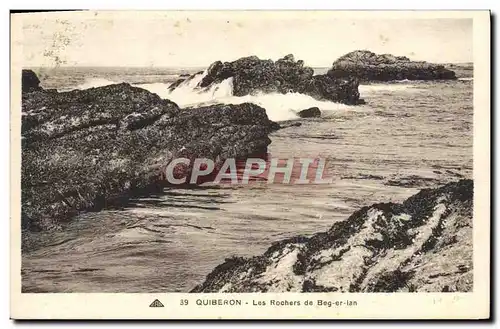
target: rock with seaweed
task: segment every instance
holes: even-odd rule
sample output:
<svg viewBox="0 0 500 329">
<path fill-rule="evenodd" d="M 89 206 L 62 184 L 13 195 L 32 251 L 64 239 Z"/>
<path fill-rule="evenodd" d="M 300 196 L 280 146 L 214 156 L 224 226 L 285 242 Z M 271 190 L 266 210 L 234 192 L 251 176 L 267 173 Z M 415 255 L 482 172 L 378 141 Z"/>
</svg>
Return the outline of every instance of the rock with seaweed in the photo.
<svg viewBox="0 0 500 329">
<path fill-rule="evenodd" d="M 302 118 L 320 117 L 321 116 L 321 112 L 319 108 L 317 107 L 311 107 L 297 112 L 297 115 Z"/>
<path fill-rule="evenodd" d="M 149 193 L 163 188 L 166 184 L 164 170 L 168 163 L 175 157 L 204 157 L 219 162 L 229 157 L 242 158 L 256 154 L 266 153 L 269 142 L 268 134 L 280 126 L 269 120 L 264 109 L 254 104 L 245 103 L 238 105 L 219 105 L 187 110 L 180 109 L 176 104 L 144 89 L 134 87 L 125 83 L 68 92 L 47 91 L 39 87 L 31 73 L 23 71 L 22 118 L 22 221 L 24 229 L 41 230 L 59 227 L 60 223 L 83 210 L 96 210 L 121 204 L 131 196 L 140 193 Z M 188 174 L 191 167 L 185 167 L 179 174 Z"/>
<path fill-rule="evenodd" d="M 310 237 L 298 236 L 274 243 L 263 255 L 250 258 L 234 257 L 228 259 L 208 274 L 205 281 L 194 288 L 192 292 L 398 292 L 472 292 L 473 282 L 472 223 L 473 193 L 473 180 L 460 180 L 435 189 L 425 189 L 401 203 L 381 203 L 361 208 L 344 221 L 336 222 L 328 231 L 316 234 Z"/>
<path fill-rule="evenodd" d="M 396 56 L 389 54 L 383 54 L 379 55 L 367 50 L 357 50 L 346 54 L 337 59 L 333 64 L 331 69 L 326 74 L 335 78 L 356 77 L 363 81 L 375 81 L 408 80 L 437 80 L 441 79 L 446 80 L 453 79 L 457 79 L 454 71 L 447 69 L 444 65 L 434 64 L 423 61 L 411 61 L 408 57 L 402 56 Z"/>
<path fill-rule="evenodd" d="M 314 75 L 314 70 L 310 67 L 305 66 L 302 60 L 295 61 L 294 55 L 290 54 L 276 61 L 260 59 L 256 56 L 244 57 L 231 62 L 225 62 L 217 61 L 211 64 L 200 81 L 197 87 L 201 89 L 207 89 L 227 79 L 232 78 L 233 96 L 243 96 L 256 93 L 283 93 L 295 92 L 309 95 L 316 99 L 351 104 L 363 103 L 358 92 L 359 81 L 354 77 L 347 77 L 337 78 L 326 75 Z M 179 81 L 170 86 L 171 90 L 177 88 L 183 81 Z"/>
</svg>

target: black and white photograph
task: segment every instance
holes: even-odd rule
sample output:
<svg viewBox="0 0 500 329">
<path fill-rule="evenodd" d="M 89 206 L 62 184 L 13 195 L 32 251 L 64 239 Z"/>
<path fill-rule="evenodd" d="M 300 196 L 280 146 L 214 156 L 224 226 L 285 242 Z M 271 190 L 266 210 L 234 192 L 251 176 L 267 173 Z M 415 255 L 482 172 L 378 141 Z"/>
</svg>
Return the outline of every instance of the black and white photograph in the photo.
<svg viewBox="0 0 500 329">
<path fill-rule="evenodd" d="M 480 277 L 475 274 L 476 223 L 485 224 L 483 234 L 488 239 L 489 213 L 479 223 L 475 201 L 476 190 L 489 188 L 489 176 L 478 181 L 475 175 L 489 172 L 489 161 L 478 165 L 475 115 L 480 111 L 489 115 L 489 105 L 476 109 L 478 77 L 473 15 L 385 16 L 332 15 L 327 12 L 218 11 L 214 12 L 121 12 L 78 11 L 11 14 L 19 20 L 19 38 L 12 39 L 20 57 L 12 56 L 19 95 L 19 122 L 20 172 L 19 203 L 20 284 L 21 294 L 172 293 L 204 294 L 202 299 L 185 299 L 199 308 L 212 303 L 211 293 L 263 293 L 317 293 L 326 305 L 331 292 L 348 307 L 360 306 L 350 293 L 440 294 L 473 293 Z M 149 307 L 162 307 L 169 301 L 158 297 Z M 484 132 L 489 142 L 489 122 L 484 122 Z M 254 299 L 253 303 L 269 306 L 269 302 Z M 216 303 L 228 306 L 233 299 Z M 489 21 L 489 14 L 483 12 L 483 21 Z"/>
</svg>

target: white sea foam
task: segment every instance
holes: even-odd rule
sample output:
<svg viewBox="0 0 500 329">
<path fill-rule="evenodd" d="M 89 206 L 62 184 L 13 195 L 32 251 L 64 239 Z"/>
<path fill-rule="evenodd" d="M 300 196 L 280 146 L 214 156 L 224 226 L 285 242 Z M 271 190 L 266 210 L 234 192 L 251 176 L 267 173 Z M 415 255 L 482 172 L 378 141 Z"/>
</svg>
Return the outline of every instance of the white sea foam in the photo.
<svg viewBox="0 0 500 329">
<path fill-rule="evenodd" d="M 192 78 L 183 82 L 172 91 L 169 90 L 170 83 L 160 83 L 138 84 L 133 86 L 145 89 L 158 95 L 162 98 L 171 100 L 181 107 L 196 107 L 218 103 L 227 104 L 253 103 L 266 109 L 266 112 L 269 118 L 274 121 L 283 121 L 297 118 L 298 111 L 312 107 L 317 107 L 324 113 L 335 111 L 344 111 L 356 108 L 343 104 L 326 101 L 319 101 L 307 95 L 298 93 L 289 93 L 285 94 L 277 93 L 261 93 L 239 97 L 233 95 L 233 78 L 229 78 L 208 88 L 199 88 L 198 85 L 206 74 L 206 71 L 196 75 Z M 84 89 L 109 85 L 117 82 L 112 81 L 100 78 L 91 78 L 75 88 L 80 89 Z"/>
<path fill-rule="evenodd" d="M 404 91 L 417 92 L 421 90 L 414 84 L 404 84 L 408 81 L 401 81 L 400 83 L 394 84 L 377 84 L 359 85 L 358 89 L 361 95 L 371 94 L 375 93 L 386 92 L 391 92 Z"/>
<path fill-rule="evenodd" d="M 267 114 L 270 119 L 274 121 L 281 121 L 298 118 L 296 112 L 311 107 L 317 107 L 323 111 L 332 111 L 345 110 L 351 107 L 343 104 L 324 101 L 320 101 L 316 100 L 310 96 L 298 93 L 288 93 L 286 94 L 274 93 L 267 94 L 261 93 L 239 97 L 233 95 L 233 79 L 229 78 L 206 89 L 197 88 L 198 83 L 200 82 L 206 73 L 203 73 L 196 76 L 192 79 L 183 83 L 172 91 L 168 91 L 168 84 L 154 83 L 156 84 L 143 84 L 138 86 L 148 90 L 157 94 L 163 98 L 169 99 L 176 103 L 182 107 L 189 107 L 207 105 L 218 103 L 229 104 L 253 103 L 266 109 Z"/>
<path fill-rule="evenodd" d="M 170 84 L 159 83 L 149 84 L 141 84 L 136 86 L 158 94 L 161 98 L 168 99 L 173 101 L 182 107 L 193 106 L 206 103 L 212 103 L 228 97 L 232 97 L 232 93 L 233 87 L 232 82 L 232 78 L 227 79 L 218 84 L 213 85 L 208 89 L 204 89 L 197 87 L 199 83 L 206 74 L 205 72 L 202 74 L 196 74 L 193 78 L 183 82 L 173 90 L 171 92 L 168 88 Z"/>
<path fill-rule="evenodd" d="M 325 101 L 318 101 L 310 96 L 298 93 L 288 93 L 286 94 L 274 93 L 272 94 L 265 94 L 249 95 L 241 97 L 232 97 L 219 100 L 219 102 L 227 104 L 239 104 L 247 102 L 256 104 L 266 109 L 266 112 L 269 118 L 274 121 L 281 121 L 298 118 L 296 113 L 301 110 L 312 107 L 318 107 L 323 113 L 331 111 L 347 110 L 354 107 L 343 104 Z"/>
</svg>

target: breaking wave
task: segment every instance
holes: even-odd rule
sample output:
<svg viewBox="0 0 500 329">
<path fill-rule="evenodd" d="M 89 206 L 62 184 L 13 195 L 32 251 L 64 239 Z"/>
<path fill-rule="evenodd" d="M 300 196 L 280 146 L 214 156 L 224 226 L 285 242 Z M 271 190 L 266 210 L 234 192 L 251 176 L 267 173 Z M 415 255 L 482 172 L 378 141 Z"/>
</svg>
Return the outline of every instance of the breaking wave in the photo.
<svg viewBox="0 0 500 329">
<path fill-rule="evenodd" d="M 418 92 L 422 90 L 415 84 L 404 84 L 409 81 L 402 80 L 397 83 L 383 84 L 373 84 L 359 85 L 358 89 L 363 98 L 363 95 L 378 93 L 403 91 L 408 92 Z"/>
<path fill-rule="evenodd" d="M 269 118 L 274 121 L 284 121 L 298 118 L 297 112 L 312 107 L 318 107 L 326 116 L 329 112 L 336 111 L 343 111 L 356 108 L 343 104 L 326 101 L 319 101 L 308 95 L 297 93 L 289 93 L 285 94 L 277 93 L 259 93 L 252 95 L 240 96 L 233 96 L 233 78 L 229 78 L 206 89 L 202 89 L 197 86 L 206 74 L 206 71 L 188 78 L 173 90 L 168 90 L 172 83 L 148 83 L 134 84 L 135 87 L 140 87 L 158 95 L 162 98 L 171 100 L 183 108 L 190 107 L 197 107 L 215 104 L 230 104 L 253 103 L 264 108 Z M 76 89 L 85 89 L 104 86 L 118 83 L 117 81 L 113 81 L 101 78 L 90 78 L 83 83 L 77 86 Z"/>
<path fill-rule="evenodd" d="M 206 89 L 197 88 L 198 84 L 206 74 L 206 72 L 196 75 L 192 78 L 187 80 L 182 83 L 171 92 L 168 88 L 169 84 L 157 83 L 136 85 L 157 94 L 161 97 L 171 100 L 176 103 L 181 107 L 197 107 L 220 103 L 225 104 L 239 104 L 248 102 L 264 107 L 270 120 L 277 121 L 281 121 L 295 119 L 298 117 L 296 113 L 301 110 L 312 107 L 317 107 L 323 111 L 335 111 L 348 109 L 352 107 L 347 105 L 325 101 L 318 101 L 310 96 L 298 93 L 289 93 L 285 94 L 275 93 L 260 93 L 253 95 L 248 95 L 239 97 L 233 95 L 233 78 L 229 78 Z"/>
</svg>

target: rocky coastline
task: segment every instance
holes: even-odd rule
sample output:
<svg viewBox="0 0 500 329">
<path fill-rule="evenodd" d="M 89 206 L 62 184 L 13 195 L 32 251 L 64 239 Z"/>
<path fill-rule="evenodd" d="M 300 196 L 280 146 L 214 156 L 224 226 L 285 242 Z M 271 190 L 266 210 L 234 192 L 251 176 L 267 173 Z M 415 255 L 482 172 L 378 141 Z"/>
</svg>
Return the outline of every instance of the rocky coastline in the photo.
<svg viewBox="0 0 500 329">
<path fill-rule="evenodd" d="M 237 105 L 215 105 L 195 109 L 183 110 L 174 103 L 148 91 L 124 83 L 95 88 L 65 92 L 43 89 L 34 71 L 22 70 L 22 172 L 21 176 L 22 196 L 22 228 L 32 230 L 45 230 L 55 228 L 81 211 L 94 211 L 123 204 L 132 196 L 157 191 L 165 186 L 163 169 L 175 157 L 197 158 L 202 157 L 211 159 L 218 163 L 229 157 L 240 158 L 266 153 L 270 140 L 267 134 L 279 128 L 278 124 L 269 120 L 264 109 L 256 105 L 248 103 Z M 186 167 L 184 175 L 192 168 Z"/>
<path fill-rule="evenodd" d="M 208 274 L 205 281 L 191 290 L 196 293 L 221 292 L 239 293 L 244 292 L 465 292 L 472 291 L 473 281 L 472 228 L 473 180 L 459 180 L 434 189 L 424 189 L 401 203 L 381 203 L 361 208 L 344 221 L 334 223 L 328 231 L 315 234 L 311 237 L 299 236 L 276 242 L 262 255 L 249 258 L 231 257 Z"/>
<path fill-rule="evenodd" d="M 355 77 L 362 81 L 380 81 L 405 80 L 453 80 L 457 79 L 455 72 L 447 68 L 443 65 L 428 63 L 424 61 L 411 61 L 408 57 L 402 56 L 396 56 L 389 54 L 385 54 L 379 55 L 367 50 L 358 50 L 346 54 L 337 59 L 332 65 L 332 67 L 327 73 L 327 75 L 336 78 Z"/>
<path fill-rule="evenodd" d="M 168 186 L 164 176 L 164 168 L 175 158 L 210 158 L 218 165 L 228 158 L 240 159 L 265 154 L 270 143 L 269 134 L 278 129 L 300 125 L 296 120 L 279 124 L 269 120 L 264 108 L 251 103 L 232 105 L 219 104 L 183 109 L 173 102 L 146 90 L 123 83 L 94 88 L 64 92 L 42 88 L 36 74 L 30 70 L 22 70 L 22 123 L 21 130 L 22 160 L 21 180 L 22 230 L 41 231 L 57 229 L 80 212 L 122 207 L 132 198 L 157 192 Z M 337 222 L 327 231 L 309 237 L 299 236 L 276 242 L 262 255 L 250 258 L 232 257 L 214 269 L 192 292 L 403 292 L 472 291 L 472 211 L 473 181 L 461 180 L 436 189 L 425 189 L 400 204 L 386 203 L 364 207 L 342 222 Z M 233 96 L 242 96 L 258 93 L 302 93 L 317 99 L 354 105 L 364 103 L 358 91 L 360 81 L 456 79 L 454 72 L 439 65 L 411 61 L 407 58 L 356 51 L 340 57 L 326 74 L 314 75 L 313 69 L 290 55 L 276 61 L 262 60 L 255 56 L 241 58 L 232 62 L 215 62 L 204 72 L 182 77 L 168 87 L 171 91 L 196 77 L 201 78 L 196 87 L 202 92 L 232 77 Z M 422 186 L 421 178 L 412 176 L 387 181 L 386 186 Z M 301 118 L 321 117 L 321 108 L 311 107 L 296 113 Z M 178 175 L 188 175 L 191 169 L 186 165 Z"/>
<path fill-rule="evenodd" d="M 244 57 L 231 62 L 216 61 L 209 66 L 206 73 L 197 86 L 200 90 L 206 90 L 227 79 L 232 78 L 233 96 L 243 96 L 256 93 L 278 93 L 285 94 L 290 92 L 306 94 L 316 99 L 355 105 L 364 103 L 359 94 L 358 88 L 359 82 L 356 77 L 347 77 L 337 78 L 327 74 L 319 75 L 314 75 L 314 70 L 310 67 L 305 66 L 302 60 L 295 61 L 294 55 L 290 54 L 276 61 L 260 59 L 256 56 Z M 194 78 L 192 77 L 182 78 L 171 84 L 171 90 L 176 89 L 182 82 Z"/>
</svg>

